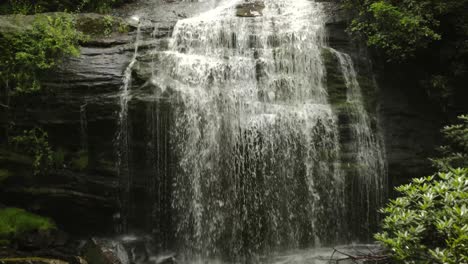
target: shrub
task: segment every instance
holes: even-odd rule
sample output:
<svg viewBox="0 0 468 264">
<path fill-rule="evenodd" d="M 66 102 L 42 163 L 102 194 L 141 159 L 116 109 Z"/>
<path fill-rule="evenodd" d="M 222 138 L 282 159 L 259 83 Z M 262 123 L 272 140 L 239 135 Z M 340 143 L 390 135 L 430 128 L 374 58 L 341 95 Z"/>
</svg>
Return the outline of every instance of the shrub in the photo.
<svg viewBox="0 0 468 264">
<path fill-rule="evenodd" d="M 0 5 L 0 14 L 33 14 L 43 12 L 68 11 L 73 12 L 97 12 L 102 13 L 109 12 L 111 8 L 122 4 L 126 2 L 131 2 L 128 0 L 9 0 Z"/>
<path fill-rule="evenodd" d="M 383 222 L 383 232 L 376 234 L 375 238 L 391 250 L 395 260 L 407 263 L 468 263 L 468 168 L 452 169 L 448 172 L 424 178 L 414 179 L 412 183 L 398 187 L 397 190 L 402 196 L 390 202 L 382 211 L 386 216 Z"/>
<path fill-rule="evenodd" d="M 34 231 L 44 231 L 54 229 L 56 228 L 55 223 L 49 219 L 27 212 L 24 210 L 16 208 L 4 208 L 0 210 L 0 241 L 7 241 L 16 238 L 22 234 Z"/>
<path fill-rule="evenodd" d="M 0 185 L 11 176 L 11 172 L 9 170 L 1 169 L 0 170 Z"/>
<path fill-rule="evenodd" d="M 447 171 L 451 168 L 456 167 L 468 167 L 468 115 L 462 115 L 457 118 L 462 122 L 459 124 L 447 126 L 441 130 L 447 142 L 447 145 L 440 147 L 441 157 L 439 158 L 431 159 L 433 163 L 439 170 L 443 171 Z"/>
<path fill-rule="evenodd" d="M 72 15 L 62 14 L 54 16 L 38 16 L 33 23 L 32 28 L 20 33 L 5 33 L 0 40 L 0 50 L 2 50 L 2 54 L 0 54 L 0 78 L 16 93 L 26 93 L 35 92 L 41 89 L 40 81 L 43 74 L 59 65 L 66 56 L 79 56 L 79 42 L 84 39 L 83 35 L 75 29 L 74 23 Z"/>
<path fill-rule="evenodd" d="M 457 18 L 460 22 L 466 19 L 466 14 L 462 11 L 468 3 L 468 0 L 363 0 L 344 0 L 348 7 L 355 11 L 356 15 L 352 22 L 350 31 L 361 36 L 366 40 L 368 45 L 382 49 L 386 54 L 390 60 L 405 60 L 410 57 L 414 56 L 417 51 L 428 47 L 432 42 L 440 40 L 445 32 L 441 28 L 441 21 L 445 19 L 448 15 Z"/>
<path fill-rule="evenodd" d="M 44 130 L 37 128 L 32 129 L 24 131 L 21 135 L 13 137 L 11 140 L 17 150 L 21 150 L 34 157 L 33 164 L 34 174 L 47 174 L 50 169 L 54 163 L 53 156 L 53 152 L 50 147 L 48 141 L 48 135 Z"/>
</svg>

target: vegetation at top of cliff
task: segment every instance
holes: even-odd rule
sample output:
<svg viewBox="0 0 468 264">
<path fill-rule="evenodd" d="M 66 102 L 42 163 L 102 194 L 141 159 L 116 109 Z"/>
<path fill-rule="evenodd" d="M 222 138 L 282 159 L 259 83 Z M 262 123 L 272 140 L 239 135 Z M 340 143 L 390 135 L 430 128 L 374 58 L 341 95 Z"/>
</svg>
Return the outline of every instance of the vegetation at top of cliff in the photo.
<svg viewBox="0 0 468 264">
<path fill-rule="evenodd" d="M 14 208 L 2 208 L 0 211 L 0 241 L 8 241 L 28 232 L 39 231 L 44 231 L 51 230 L 56 228 L 55 223 L 51 220 L 47 218 L 28 212 L 22 209 Z"/>
<path fill-rule="evenodd" d="M 72 12 L 94 12 L 105 13 L 109 12 L 111 8 L 122 4 L 126 2 L 130 2 L 132 0 L 9 0 L 0 5 L 0 14 L 23 14 L 23 15 L 40 13 L 47 12 L 65 11 Z"/>
<path fill-rule="evenodd" d="M 357 33 L 364 37 L 367 41 L 368 45 L 382 49 L 388 55 L 388 59 L 395 60 L 403 60 L 415 56 L 418 51 L 422 49 L 428 48 L 430 44 L 443 38 L 453 37 L 449 33 L 456 33 L 465 36 L 468 34 L 466 15 L 468 0 L 406 0 L 402 1 L 396 0 L 347 0 L 347 5 L 356 10 L 358 14 L 353 21 L 350 28 L 352 32 Z M 447 32 L 456 29 L 457 32 Z M 446 28 L 449 26 L 456 26 L 453 28 Z"/>
<path fill-rule="evenodd" d="M 84 39 L 83 34 L 76 30 L 72 16 L 65 14 L 57 14 L 59 15 L 49 16 L 41 15 L 36 18 L 31 28 L 21 32 L 3 33 L 0 40 L 0 79 L 6 88 L 15 93 L 27 93 L 39 91 L 41 87 L 41 81 L 48 71 L 60 65 L 64 58 L 68 56 L 78 56 L 80 52 L 78 43 Z"/>
<path fill-rule="evenodd" d="M 417 65 L 424 65 L 424 69 L 419 69 L 426 72 L 427 76 L 422 76 L 420 82 L 432 99 L 444 106 L 449 105 L 458 100 L 457 95 L 466 93 L 466 84 L 468 80 L 468 0 L 344 0 L 347 7 L 353 11 L 354 17 L 349 29 L 354 35 L 364 39 L 369 46 L 381 51 L 387 61 L 395 63 L 406 63 L 415 60 Z"/>
</svg>

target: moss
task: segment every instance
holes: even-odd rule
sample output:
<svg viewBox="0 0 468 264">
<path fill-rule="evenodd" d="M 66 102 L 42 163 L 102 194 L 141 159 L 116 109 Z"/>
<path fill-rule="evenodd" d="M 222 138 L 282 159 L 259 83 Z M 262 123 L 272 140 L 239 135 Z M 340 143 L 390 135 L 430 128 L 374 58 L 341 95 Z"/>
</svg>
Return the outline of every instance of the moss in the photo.
<svg viewBox="0 0 468 264">
<path fill-rule="evenodd" d="M 17 237 L 25 233 L 35 231 L 45 231 L 57 228 L 54 223 L 54 222 L 47 218 L 39 216 L 35 214 L 30 213 L 22 209 L 14 208 L 5 208 L 0 210 L 0 240 L 9 240 Z"/>
<path fill-rule="evenodd" d="M 10 241 L 8 240 L 0 239 L 0 247 L 10 246 L 8 245 L 10 245 Z"/>
<path fill-rule="evenodd" d="M 65 158 L 67 154 L 67 151 L 62 148 L 58 148 L 57 150 L 53 152 L 52 157 L 53 155 L 53 162 L 55 167 L 58 168 L 62 167 L 65 162 Z"/>
<path fill-rule="evenodd" d="M 88 169 L 89 161 L 89 157 L 87 152 L 85 151 L 80 151 L 77 153 L 77 157 L 73 159 L 71 163 L 72 167 L 72 169 L 79 170 L 81 171 L 86 169 L 87 167 Z"/>
<path fill-rule="evenodd" d="M 76 17 L 77 25 L 76 23 L 77 29 L 86 34 L 96 37 L 110 37 L 114 33 L 118 32 L 121 33 L 125 33 L 129 31 L 129 25 L 125 21 L 120 18 L 109 15 L 87 14 L 83 14 Z"/>
<path fill-rule="evenodd" d="M 11 172 L 8 170 L 4 169 L 0 169 L 0 185 L 11 176 Z"/>
<path fill-rule="evenodd" d="M 9 258 L 0 258 L 0 262 L 1 264 L 6 263 L 25 264 L 66 264 L 69 263 L 62 260 L 53 259 L 37 257 L 14 258 L 7 257 Z"/>
</svg>

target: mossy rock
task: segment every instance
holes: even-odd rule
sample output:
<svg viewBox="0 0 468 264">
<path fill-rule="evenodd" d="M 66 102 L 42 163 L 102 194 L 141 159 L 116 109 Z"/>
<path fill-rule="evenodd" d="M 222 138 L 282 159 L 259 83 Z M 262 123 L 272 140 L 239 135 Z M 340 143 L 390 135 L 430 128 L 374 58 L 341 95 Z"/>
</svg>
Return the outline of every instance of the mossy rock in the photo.
<svg viewBox="0 0 468 264">
<path fill-rule="evenodd" d="M 0 258 L 0 264 L 68 264 L 68 262 L 62 260 L 45 258 L 33 257 L 26 257 L 22 258 Z"/>
<path fill-rule="evenodd" d="M 72 169 L 82 171 L 88 168 L 89 163 L 89 159 L 88 152 L 84 151 L 79 151 L 76 156 L 71 162 L 71 165 Z"/>
<path fill-rule="evenodd" d="M 129 24 L 119 17 L 115 17 L 110 15 L 103 15 L 91 13 L 86 14 L 82 14 L 76 15 L 77 29 L 86 34 L 93 36 L 109 37 L 115 33 L 127 33 L 130 28 Z"/>
<path fill-rule="evenodd" d="M 0 169 L 0 185 L 9 178 L 12 174 L 9 170 L 4 169 Z"/>
<path fill-rule="evenodd" d="M 14 208 L 4 208 L 0 210 L 0 239 L 6 241 L 16 239 L 20 236 L 29 232 L 33 232 L 37 231 L 44 232 L 56 229 L 56 225 L 53 221 L 49 219 L 26 211 L 22 209 Z"/>
<path fill-rule="evenodd" d="M 123 19 L 109 15 L 104 15 L 92 13 L 82 13 L 80 14 L 73 14 L 76 24 L 77 29 L 85 34 L 93 36 L 109 36 L 115 33 L 125 33 L 129 31 L 130 27 Z M 37 19 L 46 18 L 46 16 L 55 16 L 67 14 L 62 12 L 57 12 L 55 13 L 47 13 L 35 15 L 8 15 L 0 16 L 0 34 L 21 32 L 32 28 L 33 22 Z"/>
</svg>

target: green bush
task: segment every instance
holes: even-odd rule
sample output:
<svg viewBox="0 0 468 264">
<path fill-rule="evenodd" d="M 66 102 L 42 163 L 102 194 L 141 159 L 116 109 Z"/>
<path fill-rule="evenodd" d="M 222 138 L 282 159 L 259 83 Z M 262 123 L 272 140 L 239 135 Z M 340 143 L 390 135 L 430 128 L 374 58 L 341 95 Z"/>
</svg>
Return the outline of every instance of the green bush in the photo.
<svg viewBox="0 0 468 264">
<path fill-rule="evenodd" d="M 41 87 L 40 82 L 42 76 L 49 70 L 54 68 L 62 62 L 65 57 L 70 56 L 78 56 L 80 51 L 78 43 L 85 38 L 82 34 L 75 29 L 74 22 L 71 15 L 63 14 L 53 16 L 38 16 L 33 23 L 32 28 L 20 33 L 5 33 L 0 40 L 0 49 L 2 52 L 0 55 L 0 77 L 10 90 L 16 93 L 29 93 L 38 91 Z"/>
<path fill-rule="evenodd" d="M 436 176 L 414 179 L 412 183 L 398 187 L 397 191 L 403 196 L 392 201 L 381 211 L 387 215 L 383 222 L 383 232 L 376 234 L 375 238 L 391 250 L 396 260 L 406 263 L 468 263 L 468 168 L 451 169 L 448 173 L 440 173 Z"/>
<path fill-rule="evenodd" d="M 433 163 L 439 170 L 443 171 L 447 171 L 451 168 L 456 167 L 468 167 L 468 115 L 462 115 L 457 118 L 462 122 L 459 124 L 447 126 L 441 130 L 447 142 L 447 145 L 440 147 L 441 157 L 439 158 L 431 159 Z"/>
<path fill-rule="evenodd" d="M 26 152 L 29 155 L 33 156 L 33 164 L 34 174 L 47 174 L 48 172 L 54 164 L 54 154 L 48 142 L 48 135 L 44 130 L 37 128 L 32 129 L 24 131 L 21 135 L 13 137 L 11 140 L 17 150 Z"/>
<path fill-rule="evenodd" d="M 44 12 L 66 11 L 73 12 L 95 12 L 104 13 L 109 12 L 111 8 L 122 4 L 126 2 L 131 2 L 128 0 L 9 0 L 0 5 L 0 14 L 32 14 Z"/>
<path fill-rule="evenodd" d="M 8 170 L 4 169 L 0 169 L 0 185 L 1 185 L 3 181 L 7 180 L 11 175 L 11 172 Z"/>
<path fill-rule="evenodd" d="M 441 21 L 445 20 L 446 16 L 451 16 L 456 19 L 458 18 L 460 22 L 466 19 L 466 13 L 462 12 L 468 3 L 468 0 L 362 0 L 346 0 L 347 6 L 355 11 L 356 15 L 351 25 L 350 29 L 353 33 L 358 34 L 366 39 L 369 46 L 380 48 L 385 52 L 390 60 L 404 60 L 415 55 L 418 50 L 427 48 L 429 44 L 442 38 L 444 33 L 441 27 Z"/>
<path fill-rule="evenodd" d="M 56 228 L 55 224 L 50 219 L 46 218 L 27 212 L 24 210 L 16 208 L 5 208 L 0 210 L 0 241 L 7 241 L 15 238 L 25 233 L 35 231 L 44 231 L 54 229 Z"/>
</svg>

